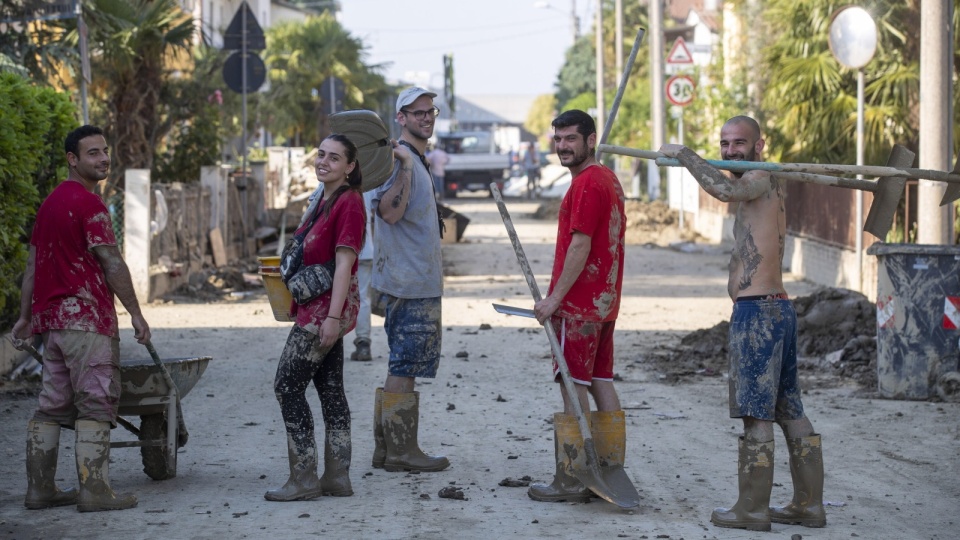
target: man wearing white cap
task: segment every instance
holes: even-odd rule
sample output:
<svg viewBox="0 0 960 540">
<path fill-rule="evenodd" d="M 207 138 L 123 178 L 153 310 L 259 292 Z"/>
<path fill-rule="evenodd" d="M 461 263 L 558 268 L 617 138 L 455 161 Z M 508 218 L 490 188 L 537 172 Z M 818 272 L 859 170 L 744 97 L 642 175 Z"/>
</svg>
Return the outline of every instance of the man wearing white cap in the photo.
<svg viewBox="0 0 960 540">
<path fill-rule="evenodd" d="M 371 285 L 386 301 L 385 327 L 389 348 L 389 370 L 384 386 L 376 391 L 374 418 L 375 449 L 372 466 L 390 471 L 442 471 L 450 465 L 447 457 L 423 454 L 418 445 L 419 393 L 414 391 L 416 377 L 435 378 L 439 364 L 441 341 L 441 298 L 443 290 L 440 229 L 432 179 L 424 154 L 440 110 L 432 103 L 437 94 L 420 87 L 411 87 L 401 91 L 396 104 L 396 120 L 402 130 L 399 140 L 394 142 L 395 166 L 390 178 L 373 192 L 373 206 L 376 210 L 374 229 L 375 252 Z"/>
</svg>

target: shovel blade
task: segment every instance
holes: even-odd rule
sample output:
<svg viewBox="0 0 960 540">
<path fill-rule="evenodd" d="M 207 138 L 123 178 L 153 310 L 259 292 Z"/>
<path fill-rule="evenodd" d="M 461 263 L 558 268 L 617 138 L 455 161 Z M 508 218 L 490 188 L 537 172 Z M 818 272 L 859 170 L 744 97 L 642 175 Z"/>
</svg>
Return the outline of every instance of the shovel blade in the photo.
<svg viewBox="0 0 960 540">
<path fill-rule="evenodd" d="M 586 462 L 585 467 L 572 467 L 572 474 L 585 486 L 601 498 L 623 509 L 636 509 L 640 504 L 640 495 L 621 465 L 612 465 L 601 467 L 598 460 L 594 441 L 590 438 L 584 440 L 584 449 L 586 456 Z"/>
<path fill-rule="evenodd" d="M 895 213 L 904 189 L 906 179 L 885 177 L 878 180 L 878 187 L 874 194 L 875 198 L 864 224 L 864 230 L 872 234 L 883 242 L 887 234 L 892 227 Z M 887 162 L 887 167 L 906 168 L 912 165 L 916 154 L 898 143 L 893 148 Z"/>
</svg>

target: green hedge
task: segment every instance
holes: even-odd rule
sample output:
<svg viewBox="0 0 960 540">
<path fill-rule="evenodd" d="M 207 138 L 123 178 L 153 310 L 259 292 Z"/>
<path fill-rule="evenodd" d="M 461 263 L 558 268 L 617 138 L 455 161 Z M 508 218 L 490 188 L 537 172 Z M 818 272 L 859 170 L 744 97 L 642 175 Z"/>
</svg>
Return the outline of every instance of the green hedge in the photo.
<svg viewBox="0 0 960 540">
<path fill-rule="evenodd" d="M 49 88 L 36 86 L 26 79 L 11 73 L 0 73 L 0 329 L 9 329 L 19 314 L 20 282 L 25 266 L 29 242 L 27 230 L 32 224 L 40 202 L 67 174 L 67 165 L 63 149 L 63 142 L 67 134 L 77 126 L 76 109 L 67 95 Z"/>
</svg>

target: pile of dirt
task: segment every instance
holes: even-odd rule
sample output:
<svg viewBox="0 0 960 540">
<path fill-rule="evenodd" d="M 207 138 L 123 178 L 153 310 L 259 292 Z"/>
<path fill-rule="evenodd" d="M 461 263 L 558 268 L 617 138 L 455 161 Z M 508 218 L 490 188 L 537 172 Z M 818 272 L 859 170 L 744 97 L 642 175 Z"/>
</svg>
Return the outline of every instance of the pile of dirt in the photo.
<svg viewBox="0 0 960 540">
<path fill-rule="evenodd" d="M 653 244 L 661 246 L 666 246 L 676 242 L 695 241 L 702 238 L 693 231 L 686 229 L 681 231 L 679 227 L 679 215 L 678 210 L 672 209 L 663 201 L 646 202 L 637 200 L 628 200 L 625 204 L 625 212 L 627 220 L 627 227 L 625 233 L 625 240 L 627 244 Z M 533 214 L 533 218 L 544 220 L 557 218 L 560 205 L 560 199 L 552 199 L 541 204 Z"/>
<path fill-rule="evenodd" d="M 876 317 L 876 306 L 863 295 L 851 290 L 835 288 L 822 288 L 807 296 L 793 299 L 798 319 L 798 365 L 806 387 L 835 386 L 845 379 L 854 381 L 864 389 L 875 389 L 877 384 Z M 711 328 L 697 330 L 684 336 L 677 346 L 660 346 L 644 355 L 642 363 L 656 372 L 663 381 L 673 383 L 700 376 L 720 376 L 728 371 L 728 341 L 729 323 L 724 321 Z"/>
</svg>

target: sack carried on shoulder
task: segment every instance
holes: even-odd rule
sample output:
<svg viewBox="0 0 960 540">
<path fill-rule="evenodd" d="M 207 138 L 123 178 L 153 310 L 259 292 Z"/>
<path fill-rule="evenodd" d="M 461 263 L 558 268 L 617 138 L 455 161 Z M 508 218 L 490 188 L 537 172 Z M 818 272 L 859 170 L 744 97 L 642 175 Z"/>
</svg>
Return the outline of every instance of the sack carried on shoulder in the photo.
<svg viewBox="0 0 960 540">
<path fill-rule="evenodd" d="M 332 281 L 335 270 L 335 258 L 327 263 L 310 265 L 301 268 L 287 281 L 286 285 L 294 300 L 299 305 L 306 304 L 328 291 L 332 286 Z"/>
</svg>

